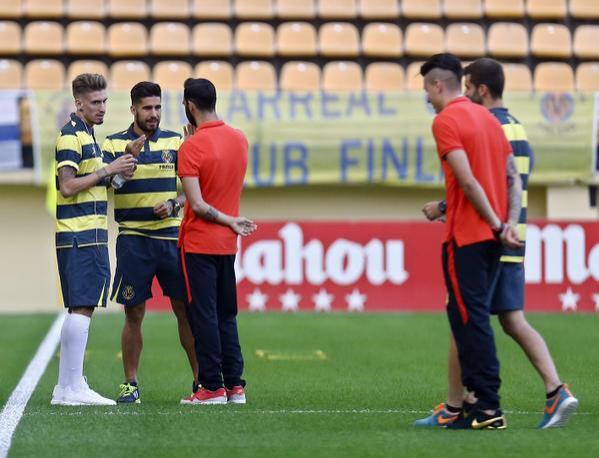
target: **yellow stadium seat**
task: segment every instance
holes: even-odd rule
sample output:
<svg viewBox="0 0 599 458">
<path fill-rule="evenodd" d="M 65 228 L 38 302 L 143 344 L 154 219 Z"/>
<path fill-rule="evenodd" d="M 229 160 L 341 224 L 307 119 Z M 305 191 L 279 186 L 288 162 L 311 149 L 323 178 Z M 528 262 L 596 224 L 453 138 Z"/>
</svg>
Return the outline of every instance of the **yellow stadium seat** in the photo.
<svg viewBox="0 0 599 458">
<path fill-rule="evenodd" d="M 447 18 L 454 19 L 478 19 L 482 18 L 483 14 L 482 0 L 444 0 L 444 14 Z"/>
<path fill-rule="evenodd" d="M 404 84 L 405 76 L 403 68 L 399 64 L 388 62 L 376 62 L 368 65 L 365 72 L 365 87 L 367 91 L 400 91 L 404 89 Z"/>
<path fill-rule="evenodd" d="M 162 22 L 154 24 L 150 32 L 150 45 L 151 53 L 156 55 L 187 56 L 190 52 L 190 31 L 186 24 L 175 22 Z"/>
<path fill-rule="evenodd" d="M 28 62 L 25 67 L 24 74 L 24 87 L 28 89 L 37 90 L 62 90 L 65 86 L 65 70 L 63 64 L 57 60 L 36 59 Z"/>
<path fill-rule="evenodd" d="M 505 92 L 529 92 L 533 91 L 532 76 L 530 69 L 527 65 L 515 63 L 504 63 L 503 67 L 505 78 Z"/>
<path fill-rule="evenodd" d="M 21 36 L 21 28 L 17 22 L 9 21 L 0 21 L 0 55 L 5 56 L 18 54 L 22 51 Z"/>
<path fill-rule="evenodd" d="M 338 19 L 347 18 L 349 19 L 357 17 L 357 9 L 356 0 L 318 0 L 318 14 L 321 18 L 328 19 Z"/>
<path fill-rule="evenodd" d="M 195 26 L 192 35 L 192 51 L 195 55 L 204 56 L 229 56 L 232 51 L 232 32 L 229 26 L 223 23 L 209 22 L 205 22 Z"/>
<path fill-rule="evenodd" d="M 411 55 L 424 56 L 428 56 L 439 53 L 444 52 L 445 48 L 444 35 L 443 30 L 439 25 L 431 23 L 424 23 L 414 22 L 407 26 L 405 37 L 405 53 Z"/>
<path fill-rule="evenodd" d="M 222 91 L 229 91 L 233 89 L 233 68 L 230 63 L 223 61 L 204 61 L 197 64 L 195 68 L 195 72 L 194 76 L 197 78 L 204 78 L 210 80 L 215 85 L 217 92 Z"/>
<path fill-rule="evenodd" d="M 574 75 L 571 67 L 569 64 L 558 62 L 544 62 L 537 65 L 534 71 L 534 85 L 536 91 L 551 92 L 572 92 L 574 89 Z"/>
<path fill-rule="evenodd" d="M 232 14 L 231 0 L 193 0 L 192 5 L 192 11 L 193 17 L 200 19 L 211 19 L 209 20 L 217 19 L 228 20 L 231 18 Z"/>
<path fill-rule="evenodd" d="M 22 16 L 23 12 L 23 0 L 2 0 L 0 3 L 0 18 L 18 18 Z"/>
<path fill-rule="evenodd" d="M 359 38 L 357 29 L 353 24 L 345 22 L 330 22 L 322 25 L 319 30 L 319 42 L 320 54 L 324 56 L 357 56 L 359 53 Z"/>
<path fill-rule="evenodd" d="M 313 25 L 307 22 L 288 22 L 280 25 L 277 30 L 276 41 L 276 46 L 278 54 L 285 56 L 312 56 L 317 54 L 317 35 Z"/>
<path fill-rule="evenodd" d="M 574 39 L 573 52 L 576 57 L 584 59 L 595 59 L 599 58 L 599 25 L 582 25 L 577 27 L 574 34 Z"/>
<path fill-rule="evenodd" d="M 488 32 L 487 48 L 490 55 L 498 57 L 527 57 L 529 50 L 527 31 L 523 25 L 517 23 L 505 22 L 496 22 L 491 25 Z"/>
<path fill-rule="evenodd" d="M 236 0 L 234 6 L 235 12 L 235 16 L 241 19 L 270 19 L 274 17 L 274 9 L 273 0 Z"/>
<path fill-rule="evenodd" d="M 522 18 L 524 15 L 524 0 L 485 0 L 485 13 L 488 17 L 511 18 Z"/>
<path fill-rule="evenodd" d="M 113 23 L 108 29 L 108 50 L 110 55 L 115 56 L 143 56 L 147 54 L 148 50 L 148 42 L 146 28 L 140 23 L 134 22 Z"/>
<path fill-rule="evenodd" d="M 578 65 L 576 72 L 576 89 L 579 91 L 599 91 L 599 62 L 589 62 Z"/>
<path fill-rule="evenodd" d="M 18 61 L 10 59 L 0 59 L 0 89 L 17 89 L 21 88 L 22 82 L 22 65 Z"/>
<path fill-rule="evenodd" d="M 126 19 L 141 19 L 146 17 L 148 12 L 146 0 L 106 0 L 108 15 L 113 18 Z"/>
<path fill-rule="evenodd" d="M 483 30 L 481 26 L 475 23 L 451 23 L 446 30 L 446 48 L 448 52 L 459 56 L 468 57 L 482 57 L 486 54 L 485 39 Z"/>
<path fill-rule="evenodd" d="M 304 0 L 300 1 L 296 0 L 277 0 L 276 5 L 276 13 L 279 18 L 284 19 L 314 19 L 316 15 L 316 11 L 315 0 Z"/>
<path fill-rule="evenodd" d="M 420 68 L 424 62 L 422 61 L 417 61 L 409 64 L 406 70 L 405 77 L 405 86 L 408 91 L 412 91 L 414 92 L 419 91 L 423 91 L 423 78 L 420 72 Z"/>
<path fill-rule="evenodd" d="M 99 2 L 96 0 L 67 0 L 65 8 L 66 15 L 70 18 L 79 19 L 98 19 L 106 17 L 106 9 L 104 1 Z"/>
<path fill-rule="evenodd" d="M 358 64 L 352 61 L 334 61 L 326 63 L 323 70 L 322 85 L 324 91 L 361 91 L 363 88 L 363 79 L 362 70 Z"/>
<path fill-rule="evenodd" d="M 277 86 L 275 71 L 274 67 L 269 62 L 263 61 L 249 61 L 240 63 L 236 68 L 235 79 L 235 85 L 237 89 L 251 91 L 275 91 Z"/>
<path fill-rule="evenodd" d="M 397 19 L 400 15 L 399 1 L 395 0 L 359 0 L 358 5 L 358 10 L 361 17 L 369 20 L 376 19 Z"/>
<path fill-rule="evenodd" d="M 441 4 L 440 0 L 402 0 L 402 15 L 407 18 L 412 19 L 437 19 L 441 17 Z"/>
<path fill-rule="evenodd" d="M 189 63 L 182 61 L 161 61 L 154 66 L 153 73 L 153 80 L 160 85 L 163 90 L 174 90 L 183 91 L 183 85 L 184 81 L 192 76 L 192 68 Z"/>
<path fill-rule="evenodd" d="M 383 57 L 398 57 L 402 55 L 403 51 L 403 40 L 402 33 L 397 25 L 390 23 L 386 23 L 370 22 L 364 29 L 362 35 L 362 46 L 363 54 L 368 56 Z"/>
<path fill-rule="evenodd" d="M 584 19 L 593 19 L 599 18 L 599 2 L 596 0 L 570 0 L 570 13 L 572 17 Z"/>
<path fill-rule="evenodd" d="M 150 0 L 149 11 L 151 17 L 158 19 L 188 19 L 190 14 L 189 0 Z"/>
<path fill-rule="evenodd" d="M 565 25 L 557 24 L 542 23 L 534 26 L 531 36 L 531 54 L 540 57 L 565 58 L 570 58 L 572 51 L 572 43 L 570 31 Z"/>
<path fill-rule="evenodd" d="M 527 13 L 531 18 L 538 19 L 545 19 L 550 18 L 563 19 L 567 14 L 567 4 L 566 0 L 527 0 L 526 9 Z"/>
<path fill-rule="evenodd" d="M 107 78 L 109 73 L 108 68 L 106 64 L 100 61 L 94 60 L 78 60 L 70 64 L 67 71 L 67 83 L 71 82 L 76 76 L 85 73 L 99 74 Z"/>
<path fill-rule="evenodd" d="M 285 91 L 315 91 L 320 90 L 320 86 L 321 72 L 319 67 L 315 63 L 296 61 L 285 62 L 282 68 L 280 77 L 279 88 Z"/>
<path fill-rule="evenodd" d="M 274 56 L 274 32 L 273 28 L 270 24 L 262 22 L 245 22 L 238 25 L 235 31 L 235 45 L 236 53 L 242 56 Z"/>
<path fill-rule="evenodd" d="M 105 29 L 102 23 L 91 21 L 75 21 L 69 23 L 66 29 L 66 51 L 70 54 L 102 54 L 106 52 L 106 48 Z"/>
<path fill-rule="evenodd" d="M 35 21 L 27 24 L 24 30 L 24 44 L 25 52 L 29 54 L 42 54 L 55 55 L 62 54 L 64 49 L 63 38 L 64 33 L 62 25 L 57 22 Z"/>
<path fill-rule="evenodd" d="M 133 60 L 126 60 L 124 61 L 118 61 L 112 64 L 110 68 L 110 75 L 109 82 L 111 89 L 118 90 L 129 91 L 138 82 L 150 80 L 150 71 L 147 64 L 145 62 Z"/>
<path fill-rule="evenodd" d="M 63 0 L 27 0 L 23 3 L 24 9 L 24 16 L 31 18 L 58 18 L 63 16 Z"/>
</svg>

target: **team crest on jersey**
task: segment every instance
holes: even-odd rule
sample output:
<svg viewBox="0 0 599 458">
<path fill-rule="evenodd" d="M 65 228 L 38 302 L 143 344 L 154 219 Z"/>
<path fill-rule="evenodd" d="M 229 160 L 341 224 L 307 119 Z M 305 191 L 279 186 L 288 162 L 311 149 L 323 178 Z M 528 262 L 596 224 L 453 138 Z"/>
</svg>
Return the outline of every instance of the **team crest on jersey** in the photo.
<svg viewBox="0 0 599 458">
<path fill-rule="evenodd" d="M 124 299 L 129 301 L 133 299 L 135 297 L 135 293 L 133 287 L 130 285 L 125 285 L 122 292 L 122 295 Z"/>
<path fill-rule="evenodd" d="M 163 162 L 168 164 L 173 162 L 173 155 L 171 151 L 167 150 L 163 150 L 161 155 Z"/>
</svg>

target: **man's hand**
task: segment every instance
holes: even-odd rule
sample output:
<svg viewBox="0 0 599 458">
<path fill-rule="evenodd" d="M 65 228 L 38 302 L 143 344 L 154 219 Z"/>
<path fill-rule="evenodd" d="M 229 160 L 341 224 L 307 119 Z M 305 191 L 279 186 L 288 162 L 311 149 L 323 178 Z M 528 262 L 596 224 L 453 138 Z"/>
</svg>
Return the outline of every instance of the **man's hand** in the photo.
<svg viewBox="0 0 599 458">
<path fill-rule="evenodd" d="M 190 123 L 187 123 L 189 124 L 183 126 L 184 140 L 188 139 L 190 137 L 195 133 L 196 129 L 197 128 Z"/>
<path fill-rule="evenodd" d="M 137 161 L 133 155 L 129 154 L 126 154 L 119 157 L 109 164 L 105 168 L 109 175 L 123 174 L 123 176 L 128 175 L 132 175 L 136 166 Z"/>
<path fill-rule="evenodd" d="M 439 201 L 433 201 L 425 204 L 422 211 L 426 218 L 430 221 L 434 221 L 440 219 L 443 215 L 439 209 Z"/>
<path fill-rule="evenodd" d="M 497 236 L 500 242 L 506 247 L 515 249 L 520 248 L 524 245 L 519 239 L 517 228 L 513 225 L 509 224 L 503 224 L 503 230 Z"/>
<path fill-rule="evenodd" d="M 252 233 L 257 229 L 257 225 L 252 221 L 245 217 L 242 216 L 238 217 L 233 217 L 230 226 L 233 231 L 239 235 L 244 236 L 250 235 Z"/>
<path fill-rule="evenodd" d="M 125 154 L 131 154 L 135 157 L 138 157 L 142 150 L 144 146 L 146 138 L 144 134 L 137 139 L 132 141 L 127 144 L 125 150 Z"/>
<path fill-rule="evenodd" d="M 172 214 L 173 207 L 171 202 L 167 201 L 156 204 L 155 207 L 154 205 L 153 211 L 155 215 L 162 219 L 164 219 L 168 217 Z"/>
</svg>

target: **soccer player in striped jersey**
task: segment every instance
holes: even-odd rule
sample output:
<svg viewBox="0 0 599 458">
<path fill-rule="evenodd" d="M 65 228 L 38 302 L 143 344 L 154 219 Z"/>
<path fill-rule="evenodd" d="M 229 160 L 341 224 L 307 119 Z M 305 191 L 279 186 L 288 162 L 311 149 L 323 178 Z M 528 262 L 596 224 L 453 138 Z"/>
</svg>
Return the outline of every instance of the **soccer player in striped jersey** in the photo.
<svg viewBox="0 0 599 458">
<path fill-rule="evenodd" d="M 120 188 L 115 190 L 115 219 L 120 226 L 116 249 L 117 265 L 111 299 L 123 305 L 125 310 L 125 322 L 121 339 L 125 381 L 120 386 L 120 392 L 117 403 L 141 403 L 137 374 L 143 342 L 141 325 L 144 317 L 147 299 L 152 297 L 151 286 L 155 275 L 165 295 L 169 297 L 177 320 L 180 341 L 187 354 L 194 378 L 193 388 L 197 390 L 197 378 L 198 370 L 194 347 L 194 340 L 187 320 L 183 302 L 185 293 L 183 278 L 179 265 L 177 243 L 181 219 L 179 212 L 185 201 L 185 194 L 177 194 L 177 167 L 178 151 L 183 139 L 179 133 L 160 129 L 161 111 L 161 87 L 153 82 L 140 82 L 131 89 L 131 110 L 134 120 L 128 129 L 108 136 L 103 145 L 104 158 L 109 162 L 122 157 L 129 143 L 133 142 L 138 161 L 134 177 Z"/>
<path fill-rule="evenodd" d="M 542 379 L 545 387 L 546 401 L 544 416 L 538 427 L 543 428 L 563 426 L 577 407 L 578 401 L 561 381 L 548 348 L 543 338 L 527 321 L 523 311 L 524 305 L 524 264 L 525 246 L 519 248 L 503 247 L 501 259 L 501 270 L 491 306 L 491 313 L 497 315 L 503 330 L 519 344 Z M 511 115 L 502 100 L 505 78 L 501 64 L 491 58 L 481 58 L 464 68 L 465 82 L 465 95 L 474 102 L 488 108 L 502 126 L 505 134 L 513 149 L 515 172 L 520 175 L 522 186 L 521 194 L 515 187 L 510 187 L 510 223 L 517 228 L 520 239 L 524 241 L 526 237 L 527 205 L 527 192 L 530 172 L 532 168 L 533 156 L 524 128 L 515 117 Z M 451 338 L 449 358 L 449 386 L 448 401 L 438 406 L 432 415 L 415 423 L 420 426 L 439 426 L 457 418 L 464 405 L 468 407 L 474 400 L 468 397 L 464 401 L 464 390 L 460 377 L 460 367 L 454 340 Z M 444 212 L 444 203 L 431 202 L 425 205 L 424 212 L 428 219 L 434 220 L 440 218 Z"/>
<path fill-rule="evenodd" d="M 77 112 L 71 114 L 69 122 L 62 128 L 57 140 L 55 153 L 57 197 L 56 218 L 56 242 L 58 266 L 64 305 L 69 310 L 62 327 L 58 385 L 54 388 L 51 405 L 113 405 L 115 401 L 103 397 L 89 388 L 83 374 L 83 363 L 91 318 L 95 307 L 105 307 L 110 278 L 110 271 L 107 246 L 107 195 L 106 188 L 112 176 L 120 174 L 128 178 L 133 172 L 135 160 L 131 154 L 125 155 L 108 165 L 103 166 L 102 153 L 94 136 L 94 125 L 102 124 L 106 111 L 106 81 L 100 74 L 81 74 L 72 81 L 72 89 Z"/>
</svg>

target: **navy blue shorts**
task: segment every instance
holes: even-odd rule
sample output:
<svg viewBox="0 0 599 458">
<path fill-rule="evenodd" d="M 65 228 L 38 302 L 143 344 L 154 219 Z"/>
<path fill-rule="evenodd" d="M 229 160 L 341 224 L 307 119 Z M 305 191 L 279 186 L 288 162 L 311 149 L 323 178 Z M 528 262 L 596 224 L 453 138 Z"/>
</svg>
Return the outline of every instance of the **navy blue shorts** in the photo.
<svg viewBox="0 0 599 458">
<path fill-rule="evenodd" d="M 75 243 L 73 247 L 56 249 L 59 273 L 64 304 L 66 308 L 81 307 L 106 307 L 110 277 L 110 269 L 107 245 L 95 245 L 79 247 Z"/>
<path fill-rule="evenodd" d="M 157 239 L 142 236 L 128 235 L 120 235 L 117 239 L 116 252 L 117 266 L 112 291 L 111 300 L 126 306 L 137 305 L 152 297 L 151 288 L 154 276 L 156 276 L 165 296 L 175 300 L 183 301 L 185 297 L 185 290 L 184 281 L 178 258 L 177 241 Z"/>
<path fill-rule="evenodd" d="M 524 306 L 524 292 L 525 286 L 524 263 L 500 262 L 499 274 L 494 292 L 491 298 L 491 314 L 499 314 L 505 312 L 523 310 Z"/>
</svg>

